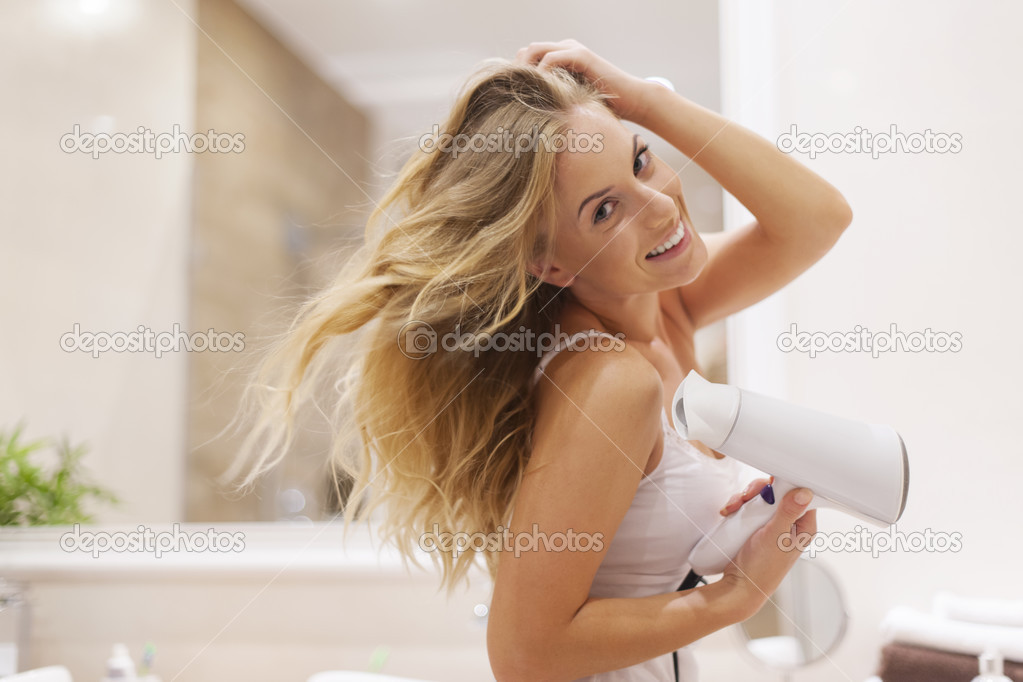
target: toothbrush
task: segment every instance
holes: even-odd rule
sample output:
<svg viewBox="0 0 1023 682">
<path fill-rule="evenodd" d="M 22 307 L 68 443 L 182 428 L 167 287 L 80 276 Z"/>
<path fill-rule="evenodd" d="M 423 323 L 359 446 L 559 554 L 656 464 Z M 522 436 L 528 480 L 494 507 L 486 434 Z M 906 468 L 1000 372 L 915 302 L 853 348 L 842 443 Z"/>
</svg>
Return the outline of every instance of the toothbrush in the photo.
<svg viewBox="0 0 1023 682">
<path fill-rule="evenodd" d="M 368 669 L 369 672 L 381 672 L 389 656 L 389 650 L 387 647 L 380 645 L 373 651 Z"/>
<path fill-rule="evenodd" d="M 155 656 L 155 647 L 151 642 L 147 642 L 144 648 L 140 669 L 140 675 L 148 675 L 151 671 L 153 660 Z"/>
</svg>

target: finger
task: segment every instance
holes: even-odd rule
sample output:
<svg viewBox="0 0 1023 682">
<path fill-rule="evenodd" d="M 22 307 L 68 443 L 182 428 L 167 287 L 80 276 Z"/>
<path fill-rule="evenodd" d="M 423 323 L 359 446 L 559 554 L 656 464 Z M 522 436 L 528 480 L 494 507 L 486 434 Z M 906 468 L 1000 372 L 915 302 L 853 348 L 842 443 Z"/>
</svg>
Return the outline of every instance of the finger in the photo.
<svg viewBox="0 0 1023 682">
<path fill-rule="evenodd" d="M 546 71 L 559 67 L 568 71 L 579 74 L 592 81 L 594 77 L 590 72 L 593 56 L 587 49 L 575 41 L 565 41 L 555 45 L 541 55 L 536 63 L 537 68 Z M 599 82 L 595 83 L 599 86 Z"/>
<path fill-rule="evenodd" d="M 794 524 L 806 513 L 806 508 L 813 499 L 813 492 L 806 488 L 796 488 L 785 495 L 768 525 L 772 536 L 779 539 L 783 535 L 790 535 Z"/>
<path fill-rule="evenodd" d="M 537 62 L 536 67 L 542 71 L 547 72 L 557 68 L 582 76 L 598 87 L 602 86 L 601 81 L 590 71 L 592 64 L 588 55 L 582 51 L 574 49 L 559 49 L 548 52 Z"/>
<path fill-rule="evenodd" d="M 741 507 L 743 501 L 741 494 L 737 494 L 730 497 L 729 499 L 719 512 L 722 515 L 727 516 L 733 513 Z"/>
<path fill-rule="evenodd" d="M 773 482 L 773 476 L 769 478 L 761 478 L 755 479 L 749 483 L 742 493 L 742 498 L 744 502 L 749 500 L 759 495 L 765 486 Z"/>
<path fill-rule="evenodd" d="M 792 527 L 790 534 L 791 545 L 797 552 L 803 552 L 812 542 L 817 531 L 816 516 L 816 510 L 811 510 L 798 520 Z"/>
<path fill-rule="evenodd" d="M 535 65 L 550 51 L 564 48 L 568 46 L 568 41 L 562 41 L 558 42 L 534 42 L 520 49 L 516 54 L 515 61 L 520 61 L 527 64 Z"/>
<path fill-rule="evenodd" d="M 816 510 L 810 510 L 803 515 L 795 524 L 794 530 L 797 536 L 807 536 L 807 543 L 817 531 Z"/>
<path fill-rule="evenodd" d="M 736 494 L 730 497 L 723 508 L 718 512 L 722 515 L 727 516 L 735 512 L 746 502 L 758 495 L 765 485 L 774 480 L 772 476 L 770 479 L 761 478 L 750 481 L 741 493 Z"/>
</svg>

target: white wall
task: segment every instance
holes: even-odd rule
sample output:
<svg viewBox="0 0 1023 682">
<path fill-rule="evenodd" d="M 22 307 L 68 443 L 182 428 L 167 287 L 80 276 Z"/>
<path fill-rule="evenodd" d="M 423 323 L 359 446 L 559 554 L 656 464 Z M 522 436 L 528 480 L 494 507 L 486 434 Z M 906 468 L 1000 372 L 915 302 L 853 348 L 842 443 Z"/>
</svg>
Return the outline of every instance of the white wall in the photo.
<svg viewBox="0 0 1023 682">
<path fill-rule="evenodd" d="M 1019 180 L 1022 45 L 1016 38 L 1023 19 L 1023 5 L 1006 1 L 968 5 L 954 2 L 776 2 L 766 6 L 728 0 L 722 6 L 725 23 L 726 105 L 742 102 L 743 120 L 772 140 L 795 123 L 802 132 L 849 133 L 858 125 L 872 132 L 887 131 L 892 123 L 906 134 L 929 130 L 962 135 L 962 151 L 955 154 L 829 154 L 797 157 L 840 189 L 853 207 L 855 219 L 834 250 L 782 292 L 740 317 L 731 330 L 737 383 L 818 409 L 897 427 L 907 443 L 912 471 L 908 506 L 896 529 L 905 534 L 925 531 L 962 533 L 962 550 L 956 553 L 823 554 L 817 558 L 838 573 L 852 618 L 847 639 L 831 657 L 794 676 L 796 680 L 862 680 L 875 671 L 879 650 L 878 625 L 888 608 L 900 604 L 928 610 L 934 592 L 945 589 L 965 595 L 1021 598 L 1018 576 L 1023 553 L 1019 540 L 1023 503 L 1015 489 L 1023 471 L 1016 425 L 1023 403 L 1016 389 L 1023 373 L 1017 342 L 1023 329 L 1017 313 L 1023 278 L 1019 263 L 1023 242 L 1014 203 Z M 800 331 L 851 332 L 859 324 L 876 333 L 894 324 L 903 332 L 941 331 L 962 333 L 961 352 L 888 352 L 875 359 L 868 353 L 784 354 L 776 348 L 776 338 L 794 322 Z M 754 670 L 734 653 L 732 634 L 720 632 L 699 647 L 707 679 L 738 679 Z M 820 530 L 847 531 L 860 522 L 821 512 Z"/>
<path fill-rule="evenodd" d="M 83 331 L 132 332 L 141 324 L 156 332 L 171 331 L 175 322 L 187 330 L 187 266 L 191 202 L 191 160 L 188 154 L 153 155 L 107 153 L 96 159 L 86 154 L 61 152 L 60 139 L 78 124 L 82 132 L 133 133 L 141 125 L 158 134 L 172 132 L 175 124 L 190 134 L 195 107 L 195 27 L 183 12 L 194 13 L 193 2 L 137 3 L 124 0 L 96 3 L 51 0 L 0 4 L 0 79 L 6 86 L 0 134 L 0 184 L 4 189 L 0 209 L 0 428 L 25 419 L 28 438 L 68 435 L 72 441 L 89 443 L 88 465 L 96 480 L 115 490 L 125 502 L 118 510 L 100 515 L 104 520 L 169 521 L 182 518 L 186 360 L 185 354 L 105 353 L 99 357 L 60 350 L 60 338 L 78 323 Z"/>
</svg>

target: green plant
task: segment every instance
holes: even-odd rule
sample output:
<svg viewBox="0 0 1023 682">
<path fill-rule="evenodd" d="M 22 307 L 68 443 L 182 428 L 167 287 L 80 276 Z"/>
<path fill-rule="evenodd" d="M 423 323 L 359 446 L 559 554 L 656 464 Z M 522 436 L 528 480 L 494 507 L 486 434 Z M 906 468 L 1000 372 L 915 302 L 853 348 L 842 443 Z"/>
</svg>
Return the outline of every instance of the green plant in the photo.
<svg viewBox="0 0 1023 682">
<path fill-rule="evenodd" d="M 0 526 L 23 525 L 60 525 L 91 522 L 93 517 L 83 510 L 83 504 L 89 497 L 115 504 L 120 502 L 112 492 L 84 480 L 81 463 L 86 451 L 84 444 L 72 447 L 65 435 L 56 446 L 56 466 L 47 467 L 39 461 L 38 453 L 52 445 L 45 439 L 21 443 L 23 424 L 18 424 L 12 431 L 0 430 Z"/>
</svg>

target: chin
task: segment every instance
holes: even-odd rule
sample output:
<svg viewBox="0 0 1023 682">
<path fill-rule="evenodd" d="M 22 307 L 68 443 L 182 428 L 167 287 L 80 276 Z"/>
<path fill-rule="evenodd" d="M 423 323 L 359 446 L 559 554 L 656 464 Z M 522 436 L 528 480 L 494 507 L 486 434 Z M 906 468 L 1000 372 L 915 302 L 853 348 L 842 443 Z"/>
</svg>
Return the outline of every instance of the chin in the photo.
<svg viewBox="0 0 1023 682">
<path fill-rule="evenodd" d="M 672 277 L 673 282 L 671 288 L 688 285 L 698 279 L 708 262 L 708 254 L 706 246 L 698 234 L 694 232 L 695 237 L 690 245 L 687 253 L 681 255 L 685 262 Z"/>
</svg>

